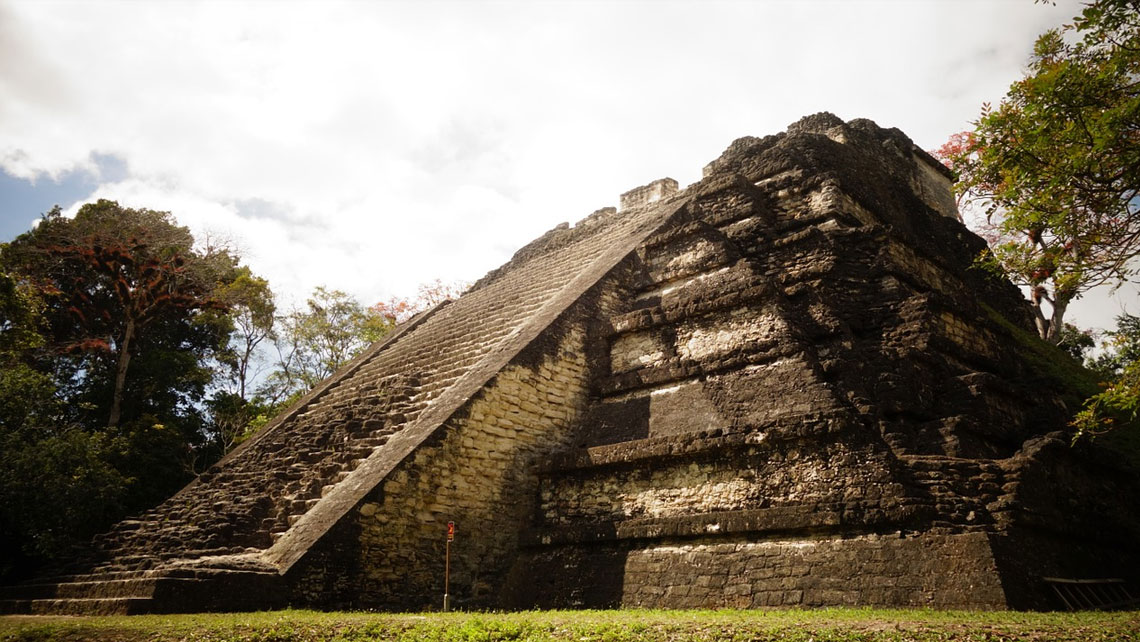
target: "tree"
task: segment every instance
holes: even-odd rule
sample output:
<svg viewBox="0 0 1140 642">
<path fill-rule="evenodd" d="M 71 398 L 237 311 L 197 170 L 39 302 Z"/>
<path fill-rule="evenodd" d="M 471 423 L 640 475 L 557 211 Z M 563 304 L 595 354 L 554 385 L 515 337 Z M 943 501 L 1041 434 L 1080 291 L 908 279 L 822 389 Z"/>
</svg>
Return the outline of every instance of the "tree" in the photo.
<svg viewBox="0 0 1140 642">
<path fill-rule="evenodd" d="M 231 352 L 230 337 L 245 311 L 262 323 L 257 293 L 269 286 L 249 273 L 226 248 L 197 247 L 191 234 L 166 212 L 124 208 L 108 200 L 83 206 L 72 220 L 55 208 L 32 230 L 0 248 L 0 544 L 12 559 L 52 558 L 118 519 L 162 501 L 189 480 L 195 460 L 221 455 L 210 450 L 211 438 L 203 401 L 218 379 L 216 365 L 246 342 L 261 339 L 238 336 Z"/>
<path fill-rule="evenodd" d="M 191 411 L 211 378 L 203 361 L 224 348 L 229 332 L 225 303 L 213 295 L 220 284 L 233 280 L 237 261 L 228 251 L 197 252 L 188 229 L 176 225 L 168 212 L 123 208 L 110 200 L 82 206 L 74 219 L 64 218 L 58 208 L 47 214 L 35 229 L 20 236 L 2 250 L 3 262 L 44 296 L 52 348 L 60 355 L 56 374 L 60 384 L 91 407 L 104 413 L 103 425 L 116 428 L 123 420 L 125 403 L 132 418 L 151 412 L 166 420 Z"/>
<path fill-rule="evenodd" d="M 1118 285 L 1135 274 L 1134 260 L 1140 250 L 1140 0 L 1102 0 L 1088 5 L 1072 24 L 1045 33 L 1037 40 L 1027 76 L 1014 84 L 996 110 L 985 105 L 973 131 L 954 136 L 939 152 L 958 176 L 958 188 L 968 201 L 981 203 L 992 226 L 991 249 L 984 262 L 1029 289 L 1040 337 L 1055 344 L 1061 339 L 1067 307 L 1089 289 L 1106 284 Z"/>
<path fill-rule="evenodd" d="M 256 358 L 256 351 L 263 342 L 273 336 L 276 307 L 274 296 L 267 280 L 253 275 L 248 267 L 242 266 L 236 269 L 236 277 L 228 283 L 221 284 L 213 295 L 228 308 L 234 328 L 230 344 L 220 359 L 228 371 L 227 377 L 232 387 L 230 392 L 243 400 L 249 400 L 247 389 L 251 381 L 258 373 L 252 369 Z"/>
<path fill-rule="evenodd" d="M 10 432 L 16 432 L 28 426 L 41 425 L 50 421 L 58 412 L 54 386 L 50 376 L 35 367 L 46 342 L 43 333 L 47 327 L 43 315 L 43 302 L 34 289 L 20 282 L 0 266 L 0 427 Z"/>
<path fill-rule="evenodd" d="M 0 431 L 0 545 L 6 553 L 0 557 L 0 578 L 28 573 L 38 560 L 62 557 L 75 545 L 86 540 L 126 514 L 129 479 L 113 465 L 117 451 L 123 447 L 122 441 L 102 432 L 90 433 L 73 426 L 38 434 L 31 430 Z"/>
<path fill-rule="evenodd" d="M 0 547 L 6 554 L 0 557 L 0 578 L 14 577 L 26 572 L 39 559 L 57 557 L 77 542 L 90 536 L 120 515 L 128 481 L 110 463 L 114 445 L 106 435 L 88 433 L 73 425 L 60 422 L 62 405 L 50 375 L 39 366 L 51 355 L 46 351 L 44 303 L 37 290 L 0 266 Z"/>
<path fill-rule="evenodd" d="M 470 283 L 458 281 L 447 283 L 438 278 L 432 281 L 418 285 L 417 296 L 413 299 L 402 297 L 391 297 L 386 301 L 375 304 L 370 309 L 374 314 L 387 319 L 393 324 L 403 323 L 417 314 L 448 300 L 457 299 L 469 287 Z"/>
<path fill-rule="evenodd" d="M 1092 332 L 1081 329 L 1071 324 L 1065 323 L 1061 331 L 1057 346 L 1066 352 L 1078 363 L 1084 363 L 1087 353 L 1097 346 Z"/>
<path fill-rule="evenodd" d="M 1086 436 L 1093 437 L 1104 434 L 1122 426 L 1131 425 L 1135 426 L 1140 415 L 1140 317 L 1124 314 L 1117 317 L 1117 330 L 1109 332 L 1108 351 L 1088 364 L 1094 369 L 1103 374 L 1109 381 L 1102 392 L 1089 398 L 1082 409 L 1075 417 L 1072 424 L 1077 431 L 1076 437 Z"/>
<path fill-rule="evenodd" d="M 303 307 L 278 318 L 279 330 L 276 343 L 279 357 L 276 371 L 271 374 L 262 390 L 263 396 L 275 403 L 286 403 L 314 387 L 392 329 L 393 321 L 363 306 L 348 294 L 338 290 L 328 290 L 322 286 L 316 288 Z"/>
</svg>

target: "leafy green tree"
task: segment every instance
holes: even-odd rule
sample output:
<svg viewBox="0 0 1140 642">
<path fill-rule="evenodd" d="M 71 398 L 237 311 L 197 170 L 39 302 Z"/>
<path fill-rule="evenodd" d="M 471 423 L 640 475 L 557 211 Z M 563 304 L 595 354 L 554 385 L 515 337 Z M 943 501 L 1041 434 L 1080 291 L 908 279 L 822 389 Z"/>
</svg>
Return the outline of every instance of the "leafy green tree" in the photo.
<svg viewBox="0 0 1140 642">
<path fill-rule="evenodd" d="M 1107 333 L 1108 339 L 1106 352 L 1090 362 L 1090 367 L 1109 376 L 1118 376 L 1131 365 L 1140 362 L 1140 317 L 1126 313 L 1116 317 L 1117 328 Z"/>
<path fill-rule="evenodd" d="M 46 322 L 43 316 L 43 303 L 34 288 L 20 282 L 0 266 L 0 425 L 9 432 L 52 421 L 59 411 L 51 376 L 35 368 L 46 342 L 43 333 L 46 329 Z"/>
<path fill-rule="evenodd" d="M 57 208 L 45 216 L 38 226 L 0 250 L 2 261 L 43 295 L 49 330 L 48 342 L 57 355 L 55 373 L 59 387 L 84 416 L 76 418 L 86 425 L 116 427 L 123 421 L 154 414 L 164 424 L 180 424 L 195 418 L 195 407 L 213 377 L 205 361 L 225 348 L 230 328 L 224 302 L 214 296 L 215 288 L 235 278 L 236 260 L 227 250 L 197 252 L 188 229 L 176 225 L 169 213 L 120 207 L 117 203 L 104 200 L 83 206 L 74 219 L 64 218 Z"/>
<path fill-rule="evenodd" d="M 262 390 L 264 397 L 274 403 L 285 404 L 303 394 L 331 375 L 370 345 L 381 338 L 394 327 L 394 321 L 364 306 L 345 292 L 327 289 L 322 286 L 315 289 L 303 308 L 295 309 L 279 318 L 276 345 L 279 356 L 277 368 L 267 379 L 267 383 Z"/>
<path fill-rule="evenodd" d="M 0 558 L 0 578 L 19 577 L 38 560 L 59 557 L 78 541 L 89 537 L 120 514 L 127 489 L 127 481 L 111 464 L 113 444 L 104 433 L 92 434 L 61 421 L 62 405 L 51 376 L 39 367 L 51 356 L 46 350 L 44 302 L 35 289 L 10 273 L 0 264 L 0 548 L 6 552 Z"/>
<path fill-rule="evenodd" d="M 277 409 L 260 396 L 251 394 L 253 382 L 260 376 L 261 348 L 274 337 L 276 303 L 268 281 L 252 274 L 247 267 L 238 267 L 236 279 L 219 287 L 215 295 L 228 306 L 233 329 L 229 345 L 218 357 L 223 382 L 206 403 L 209 419 L 212 455 L 217 456 L 225 454 L 250 436 L 265 421 L 258 421 L 267 414 L 273 414 Z"/>
<path fill-rule="evenodd" d="M 234 328 L 229 347 L 219 358 L 228 371 L 229 391 L 242 400 L 249 400 L 248 388 L 258 373 L 255 366 L 258 348 L 268 339 L 273 338 L 276 308 L 274 295 L 267 280 L 253 275 L 248 267 L 240 266 L 233 281 L 220 285 L 214 295 L 228 307 Z"/>
<path fill-rule="evenodd" d="M 1073 359 L 1079 363 L 1084 363 L 1087 353 L 1091 350 L 1096 347 L 1096 341 L 1092 333 L 1081 329 L 1071 324 L 1065 323 L 1062 329 L 1057 346 L 1067 352 Z"/>
<path fill-rule="evenodd" d="M 207 392 L 217 388 L 220 363 L 227 363 L 226 377 L 246 378 L 249 352 L 244 348 L 264 340 L 268 283 L 251 275 L 226 248 L 198 247 L 187 229 L 177 225 L 169 213 L 122 207 L 108 200 L 83 206 L 72 220 L 55 208 L 32 230 L 0 248 L 0 546 L 22 560 L 52 558 L 128 513 L 142 510 L 163 500 L 189 480 L 195 468 L 222 454 L 214 446 L 205 400 Z"/>
<path fill-rule="evenodd" d="M 1108 351 L 1088 364 L 1094 369 L 1104 374 L 1110 380 L 1105 386 L 1105 390 L 1087 400 L 1082 411 L 1074 417 L 1073 425 L 1077 430 L 1077 437 L 1101 435 L 1119 427 L 1137 425 L 1140 412 L 1140 317 L 1124 314 L 1117 317 L 1117 329 L 1109 332 Z"/>
<path fill-rule="evenodd" d="M 65 556 L 71 548 L 101 531 L 125 513 L 130 480 L 112 464 L 123 444 L 104 432 L 91 433 L 74 427 L 44 431 L 20 430 L 0 430 L 0 545 L 6 553 L 0 557 L 0 579 L 28 573 L 37 561 Z"/>
<path fill-rule="evenodd" d="M 1060 342 L 1067 307 L 1087 290 L 1105 284 L 1119 284 L 1135 274 L 1134 260 L 1140 249 L 1140 0 L 1102 0 L 1089 4 L 1072 24 L 1045 33 L 1037 40 L 1027 76 L 1013 84 L 997 109 L 985 106 L 974 130 L 954 137 L 939 151 L 959 177 L 958 185 L 969 201 L 981 203 L 992 226 L 991 253 L 985 261 L 1029 289 L 1040 337 L 1051 342 Z"/>
</svg>

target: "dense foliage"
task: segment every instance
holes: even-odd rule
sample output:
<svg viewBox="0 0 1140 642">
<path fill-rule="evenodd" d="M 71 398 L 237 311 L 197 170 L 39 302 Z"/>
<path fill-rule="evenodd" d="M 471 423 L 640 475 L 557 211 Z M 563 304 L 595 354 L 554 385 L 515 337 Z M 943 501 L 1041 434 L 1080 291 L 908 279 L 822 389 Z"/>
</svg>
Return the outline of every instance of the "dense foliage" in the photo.
<svg viewBox="0 0 1140 642">
<path fill-rule="evenodd" d="M 1088 5 L 1072 24 L 1044 33 L 1036 42 L 1027 77 L 1014 83 L 997 109 L 986 106 L 973 131 L 954 136 L 939 153 L 957 174 L 965 200 L 981 203 L 985 209 L 992 248 L 986 262 L 1029 289 L 1041 337 L 1056 344 L 1061 339 L 1065 313 L 1070 303 L 1094 286 L 1123 283 L 1135 273 L 1135 258 L 1140 252 L 1140 1 L 1135 0 L 1102 0 Z"/>
<path fill-rule="evenodd" d="M 317 287 L 303 307 L 281 314 L 269 283 L 251 272 L 229 248 L 198 243 L 169 213 L 123 207 L 107 200 L 82 206 L 72 219 L 57 208 L 45 215 L 35 228 L 0 247 L 0 547 L 11 553 L 0 559 L 0 578 L 60 556 L 124 516 L 157 504 L 272 419 L 276 414 L 407 318 L 461 289 L 459 285 L 427 284 L 413 300 L 394 298 L 368 309 L 346 293 Z"/>
<path fill-rule="evenodd" d="M 236 257 L 222 248 L 196 248 L 188 229 L 176 225 L 169 213 L 125 208 L 104 200 L 83 206 L 74 218 L 65 218 L 57 208 L 46 215 L 35 228 L 0 248 L 0 359 L 3 363 L 0 385 L 0 538 L 6 549 L 34 557 L 52 557 L 127 513 L 144 509 L 170 495 L 193 476 L 193 455 L 207 445 L 210 426 L 203 405 L 214 379 L 213 360 L 227 350 L 232 327 L 228 304 L 214 294 L 239 273 Z M 7 558 L 9 565 L 21 562 L 19 554 Z"/>
<path fill-rule="evenodd" d="M 1128 314 L 1117 316 L 1117 329 L 1108 333 L 1107 351 L 1089 362 L 1089 366 L 1103 375 L 1107 380 L 1103 391 L 1089 398 L 1072 423 L 1077 430 L 1077 436 L 1096 436 L 1123 426 L 1130 426 L 1135 429 L 1140 418 L 1140 317 Z"/>
</svg>

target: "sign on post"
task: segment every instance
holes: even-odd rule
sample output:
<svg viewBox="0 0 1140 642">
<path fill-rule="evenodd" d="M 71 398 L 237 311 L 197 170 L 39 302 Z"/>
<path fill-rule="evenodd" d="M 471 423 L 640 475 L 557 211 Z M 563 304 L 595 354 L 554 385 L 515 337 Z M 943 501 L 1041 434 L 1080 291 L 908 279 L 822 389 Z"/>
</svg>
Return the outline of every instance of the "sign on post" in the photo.
<svg viewBox="0 0 1140 642">
<path fill-rule="evenodd" d="M 454 541 L 455 531 L 455 524 L 452 520 L 447 523 L 447 537 L 445 545 L 445 587 L 443 599 L 443 611 L 446 612 L 450 610 L 449 589 L 450 561 L 450 544 Z"/>
</svg>

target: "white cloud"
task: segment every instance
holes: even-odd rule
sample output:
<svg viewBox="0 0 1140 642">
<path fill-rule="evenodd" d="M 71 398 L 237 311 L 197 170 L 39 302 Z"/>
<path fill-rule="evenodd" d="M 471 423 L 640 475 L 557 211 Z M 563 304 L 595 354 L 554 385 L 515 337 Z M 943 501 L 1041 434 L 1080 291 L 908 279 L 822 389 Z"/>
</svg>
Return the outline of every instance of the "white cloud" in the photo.
<svg viewBox="0 0 1140 642">
<path fill-rule="evenodd" d="M 264 3 L 0 2 L 0 167 L 18 176 L 53 175 L 91 165 L 92 152 L 117 155 L 130 167 L 127 179 L 103 184 L 91 195 L 169 211 L 200 234 L 210 229 L 236 238 L 253 270 L 268 277 L 277 290 L 299 298 L 318 283 L 346 290 L 368 301 L 414 292 L 415 284 L 435 278 L 476 279 L 529 240 L 563 220 L 573 221 L 615 201 L 622 191 L 668 174 L 687 184 L 737 136 L 774 133 L 806 113 L 829 109 L 844 118 L 866 117 L 904 130 L 925 147 L 936 146 L 975 117 L 981 100 L 997 100 L 1020 73 L 1036 34 L 1076 14 L 1076 1 L 1053 7 L 1022 2 L 434 2 Z"/>
</svg>

